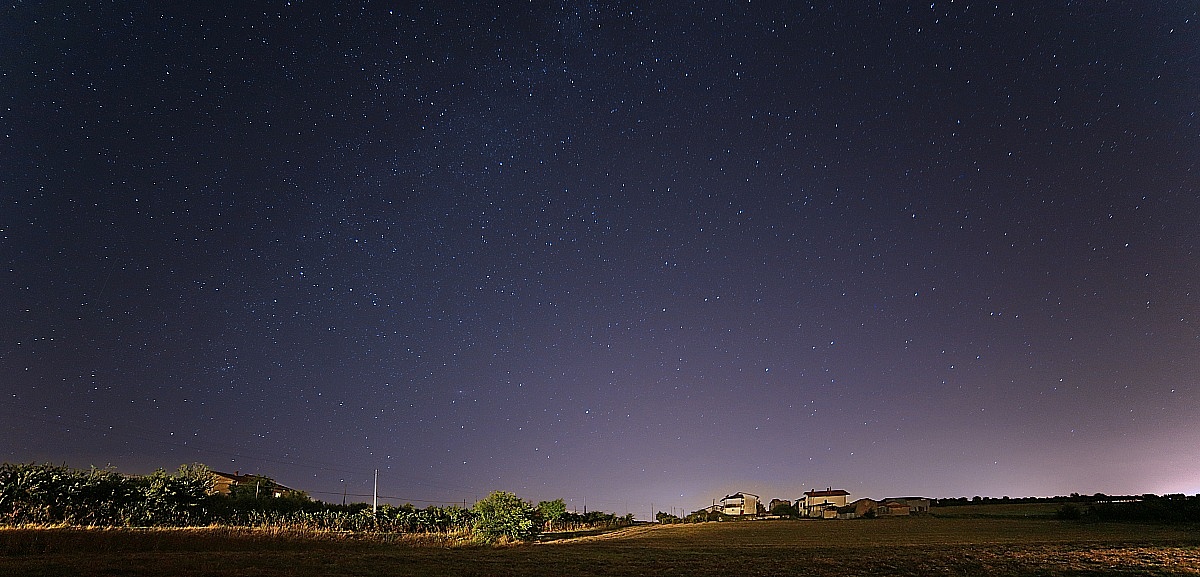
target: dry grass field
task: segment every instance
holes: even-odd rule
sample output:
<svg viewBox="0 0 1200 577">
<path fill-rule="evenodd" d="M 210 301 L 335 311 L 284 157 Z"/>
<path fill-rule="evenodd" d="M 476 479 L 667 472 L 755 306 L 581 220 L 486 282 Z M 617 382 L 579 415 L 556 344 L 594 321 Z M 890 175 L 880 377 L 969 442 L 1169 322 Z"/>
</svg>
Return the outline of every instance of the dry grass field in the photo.
<svg viewBox="0 0 1200 577">
<path fill-rule="evenodd" d="M 495 548 L 463 545 L 452 538 L 422 543 L 297 534 L 264 534 L 232 529 L 124 530 L 0 529 L 0 576 L 103 575 L 183 575 L 187 576 L 302 575 L 366 576 L 387 575 L 903 575 L 1200 575 L 1200 528 L 1186 526 L 1072 523 L 1041 519 L 925 518 L 843 521 L 767 521 L 636 527 L 598 536 Z"/>
</svg>

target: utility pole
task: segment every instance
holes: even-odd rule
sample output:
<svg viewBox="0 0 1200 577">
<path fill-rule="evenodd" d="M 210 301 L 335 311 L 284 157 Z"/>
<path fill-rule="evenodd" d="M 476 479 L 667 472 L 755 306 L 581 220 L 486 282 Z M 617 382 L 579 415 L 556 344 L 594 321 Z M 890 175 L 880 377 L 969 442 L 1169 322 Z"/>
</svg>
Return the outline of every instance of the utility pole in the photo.
<svg viewBox="0 0 1200 577">
<path fill-rule="evenodd" d="M 372 512 L 373 516 L 377 510 L 378 480 L 378 471 L 379 470 L 375 469 L 374 474 L 374 487 L 373 491 Z"/>
</svg>

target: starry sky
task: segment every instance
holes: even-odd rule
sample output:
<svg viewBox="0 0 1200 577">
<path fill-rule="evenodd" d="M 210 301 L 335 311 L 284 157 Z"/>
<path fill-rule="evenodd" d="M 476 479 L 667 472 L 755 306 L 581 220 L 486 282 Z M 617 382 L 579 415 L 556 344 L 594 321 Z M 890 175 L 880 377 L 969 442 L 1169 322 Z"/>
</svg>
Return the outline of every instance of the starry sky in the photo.
<svg viewBox="0 0 1200 577">
<path fill-rule="evenodd" d="M 146 472 L 198 461 L 218 470 L 262 473 L 327 501 L 371 493 L 374 469 L 386 503 L 470 503 L 494 490 L 620 513 L 697 509 L 736 490 L 791 500 L 810 488 L 842 487 L 857 497 L 1200 492 L 1200 10 L 1190 2 L 517 2 L 502 4 L 273 1 L 178 5 L 118 0 L 83 9 L 62 3 L 13 0 L 0 11 L 0 459 Z"/>
</svg>

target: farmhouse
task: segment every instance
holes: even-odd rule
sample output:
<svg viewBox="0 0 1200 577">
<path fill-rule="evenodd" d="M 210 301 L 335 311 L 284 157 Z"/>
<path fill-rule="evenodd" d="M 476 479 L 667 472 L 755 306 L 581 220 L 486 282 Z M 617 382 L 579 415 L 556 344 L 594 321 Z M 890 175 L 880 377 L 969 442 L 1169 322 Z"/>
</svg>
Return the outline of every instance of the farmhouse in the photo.
<svg viewBox="0 0 1200 577">
<path fill-rule="evenodd" d="M 813 518 L 837 518 L 837 508 L 847 506 L 847 498 L 850 493 L 844 490 L 835 490 L 831 488 L 824 490 L 816 490 L 805 492 L 804 498 L 797 504 L 802 516 Z"/>
<path fill-rule="evenodd" d="M 897 499 L 905 501 L 908 505 L 911 513 L 915 514 L 928 513 L 930 506 L 930 499 L 922 497 L 904 497 Z"/>
<path fill-rule="evenodd" d="M 861 498 L 845 506 L 838 509 L 838 519 L 848 519 L 868 517 L 876 515 L 879 505 L 877 501 L 867 498 Z"/>
<path fill-rule="evenodd" d="M 724 514 L 729 515 L 755 515 L 759 513 L 760 503 L 759 496 L 752 494 L 743 492 L 739 492 L 725 497 L 721 501 L 721 509 Z"/>
<path fill-rule="evenodd" d="M 256 493 L 260 493 L 264 496 L 280 497 L 290 494 L 301 494 L 301 492 L 277 483 L 269 478 L 258 475 L 242 475 L 239 471 L 232 474 L 216 471 L 211 471 L 214 478 L 214 485 L 213 492 L 228 495 L 232 493 L 235 487 L 241 486 L 252 487 Z"/>
<path fill-rule="evenodd" d="M 916 497 L 885 498 L 880 504 L 877 514 L 882 516 L 887 515 L 906 515 L 924 513 L 929 512 L 929 499 Z"/>
</svg>

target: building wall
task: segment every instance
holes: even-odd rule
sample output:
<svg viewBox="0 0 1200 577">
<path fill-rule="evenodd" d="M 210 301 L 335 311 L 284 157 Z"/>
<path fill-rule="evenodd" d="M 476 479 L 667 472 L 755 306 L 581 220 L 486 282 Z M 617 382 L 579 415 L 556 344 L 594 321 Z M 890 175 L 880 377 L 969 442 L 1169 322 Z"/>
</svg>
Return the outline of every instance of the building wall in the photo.
<svg viewBox="0 0 1200 577">
<path fill-rule="evenodd" d="M 907 502 L 913 513 L 925 513 L 929 512 L 930 500 L 922 498 L 909 498 Z"/>
<path fill-rule="evenodd" d="M 723 512 L 728 515 L 752 515 L 757 514 L 758 504 L 758 500 L 756 496 L 743 493 L 741 497 L 735 498 L 728 497 L 722 500 Z"/>
<path fill-rule="evenodd" d="M 802 515 L 807 517 L 820 518 L 824 516 L 824 511 L 829 508 L 843 507 L 847 505 L 847 501 L 848 495 L 823 495 L 824 491 L 818 491 L 816 495 L 805 495 L 803 510 Z"/>
</svg>

